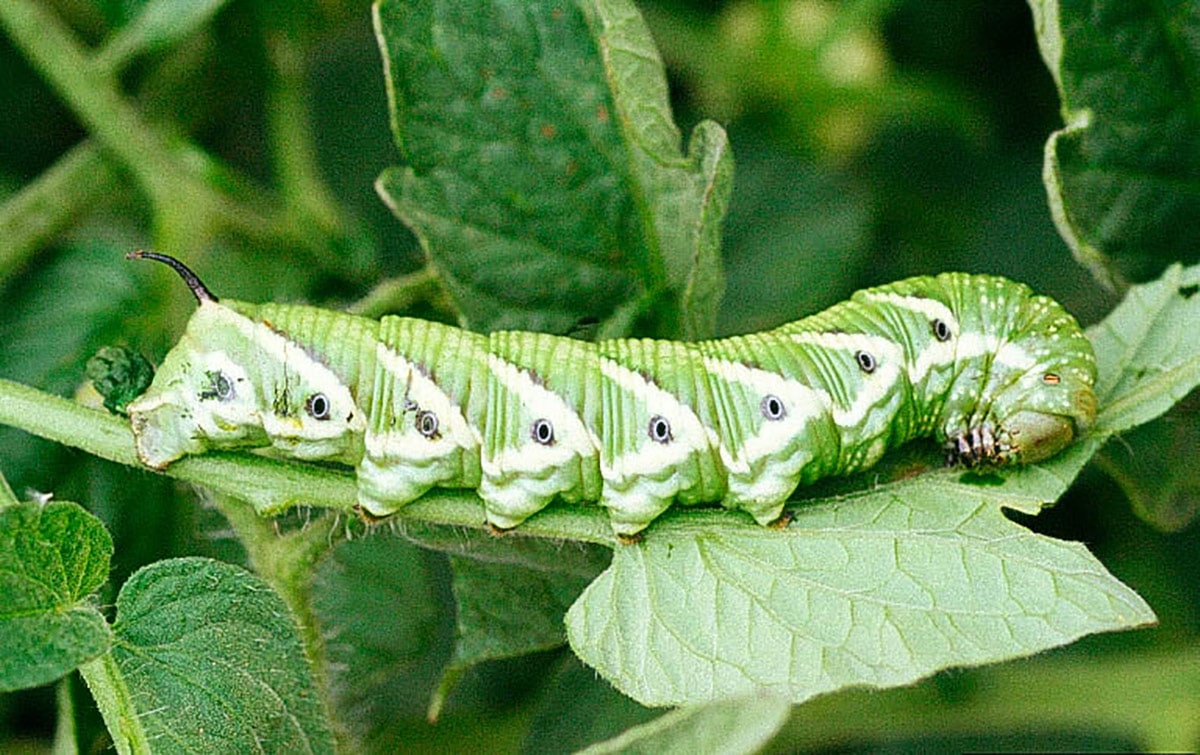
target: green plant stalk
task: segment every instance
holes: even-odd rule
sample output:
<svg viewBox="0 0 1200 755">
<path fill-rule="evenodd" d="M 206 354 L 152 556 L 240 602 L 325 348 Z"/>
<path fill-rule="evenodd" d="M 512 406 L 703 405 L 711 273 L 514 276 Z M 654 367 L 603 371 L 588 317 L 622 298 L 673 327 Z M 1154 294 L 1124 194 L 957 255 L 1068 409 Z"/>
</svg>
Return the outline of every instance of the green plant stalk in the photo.
<svg viewBox="0 0 1200 755">
<path fill-rule="evenodd" d="M 258 516 L 276 515 L 298 504 L 353 512 L 357 502 L 353 471 L 267 458 L 256 454 L 218 452 L 189 457 L 171 464 L 164 473 L 250 503 Z M 136 455 L 132 434 L 126 420 L 8 380 L 0 379 L 0 423 L 129 466 L 143 468 Z M 615 541 L 604 511 L 598 507 L 556 507 L 542 512 L 522 524 L 521 535 L 584 541 L 614 547 Z M 473 492 L 444 490 L 431 493 L 403 508 L 397 517 L 436 524 L 482 528 L 485 518 L 480 500 Z"/>
<path fill-rule="evenodd" d="M 143 122 L 134 108 L 119 95 L 114 78 L 95 64 L 74 39 L 70 31 L 48 7 L 28 0 L 9 0 L 0 5 L 0 24 L 4 25 L 12 39 L 104 147 L 131 171 L 160 214 L 171 212 L 173 206 L 183 207 L 189 205 L 176 200 L 187 195 L 198 201 L 197 189 L 180 168 L 164 140 Z"/>
<path fill-rule="evenodd" d="M 8 0 L 0 5 L 0 25 L 111 156 L 131 172 L 155 209 L 156 243 L 175 250 L 192 248 L 218 228 L 236 228 L 252 238 L 277 237 L 294 241 L 302 247 L 313 247 L 293 232 L 294 221 L 283 212 L 249 196 L 234 199 L 219 190 L 214 180 L 220 171 L 210 160 L 195 160 L 195 151 L 179 139 L 173 142 L 159 134 L 120 93 L 112 67 L 116 61 L 105 58 L 98 64 L 80 47 L 69 30 L 49 8 L 29 0 Z"/>
<path fill-rule="evenodd" d="M 50 755 L 78 755 L 76 721 L 72 693 L 72 688 L 74 681 L 72 675 L 67 675 L 58 681 L 55 686 L 56 708 L 56 727 L 53 742 L 50 751 Z"/>
<path fill-rule="evenodd" d="M 451 314 L 455 311 L 435 271 L 429 265 L 415 272 L 404 276 L 383 280 L 375 286 L 363 297 L 349 306 L 347 312 L 374 319 L 389 313 L 408 309 L 420 302 L 426 302 L 440 311 Z"/>
<path fill-rule="evenodd" d="M 151 753 L 152 749 L 147 735 L 141 724 L 131 694 L 110 652 L 105 654 L 80 666 L 79 671 L 95 700 L 118 752 L 123 755 Z"/>
<path fill-rule="evenodd" d="M 252 567 L 282 597 L 296 619 L 314 682 L 321 694 L 327 718 L 336 723 L 336 718 L 330 705 L 331 695 L 325 655 L 325 644 L 318 619 L 312 605 L 312 584 L 318 562 L 327 555 L 336 539 L 334 533 L 340 518 L 337 514 L 329 513 L 318 517 L 310 524 L 297 531 L 281 534 L 271 521 L 260 516 L 240 501 L 226 496 L 216 496 L 215 503 L 230 524 L 249 556 Z M 344 740 L 347 734 L 339 728 L 338 737 Z"/>
</svg>

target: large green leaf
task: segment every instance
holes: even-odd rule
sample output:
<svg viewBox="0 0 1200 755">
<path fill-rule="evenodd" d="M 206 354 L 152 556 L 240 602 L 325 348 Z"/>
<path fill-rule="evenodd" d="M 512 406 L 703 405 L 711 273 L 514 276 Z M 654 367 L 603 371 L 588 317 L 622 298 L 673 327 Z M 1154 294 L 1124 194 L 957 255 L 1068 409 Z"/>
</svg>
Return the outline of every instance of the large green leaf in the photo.
<svg viewBox="0 0 1200 755">
<path fill-rule="evenodd" d="M 694 338 L 710 334 L 722 285 L 718 234 L 732 182 L 732 165 L 725 133 L 712 122 L 698 125 L 687 156 L 671 118 L 662 63 L 640 16 L 627 0 L 556 3 L 380 0 L 376 5 L 376 29 L 384 59 L 394 135 L 408 165 L 384 171 L 377 188 L 399 217 L 415 231 L 471 327 L 486 330 L 517 328 L 564 333 L 590 317 L 605 320 L 604 333 L 625 332 L 632 316 L 658 302 L 653 318 L 662 332 Z"/>
<path fill-rule="evenodd" d="M 598 546 L 527 538 L 511 538 L 508 542 L 488 543 L 470 549 L 469 555 L 452 556 L 453 588 L 458 610 L 456 644 L 451 667 L 463 667 L 485 661 L 556 647 L 566 642 L 562 619 L 567 608 L 608 563 L 610 552 Z"/>
<path fill-rule="evenodd" d="M 647 705 L 693 704 L 766 690 L 798 702 L 845 686 L 902 686 L 948 666 L 982 664 L 1031 654 L 1094 633 L 1151 624 L 1156 618 L 1141 598 L 1114 578 L 1083 546 L 1034 534 L 1002 516 L 1003 496 L 990 488 L 931 482 L 928 475 L 841 498 L 818 501 L 801 509 L 785 532 L 732 523 L 718 513 L 671 519 L 651 529 L 641 543 L 616 549 L 612 567 L 593 583 L 567 614 L 568 635 L 575 651 L 620 690 Z"/>
<path fill-rule="evenodd" d="M 1055 223 L 1077 257 L 1105 280 L 1147 279 L 1172 261 L 1200 257 L 1200 143 L 1200 6 L 1190 0 L 1152 2 L 1121 0 L 1031 0 L 1042 55 L 1058 86 L 1065 127 L 1052 135 L 1046 146 L 1044 173 Z"/>
<path fill-rule="evenodd" d="M 283 601 L 264 581 L 240 568 L 203 558 L 184 558 L 155 563 L 135 573 L 124 585 L 117 600 L 116 639 L 112 652 L 82 669 L 120 751 L 169 752 L 273 752 L 321 753 L 333 750 L 332 735 L 308 667 L 295 623 Z"/>
<path fill-rule="evenodd" d="M 73 670 L 76 666 L 105 652 L 111 641 L 111 633 L 92 596 L 107 579 L 112 551 L 112 539 L 99 521 L 74 503 L 54 502 L 44 505 L 29 502 L 0 508 L 0 692 L 43 685 Z"/>
</svg>

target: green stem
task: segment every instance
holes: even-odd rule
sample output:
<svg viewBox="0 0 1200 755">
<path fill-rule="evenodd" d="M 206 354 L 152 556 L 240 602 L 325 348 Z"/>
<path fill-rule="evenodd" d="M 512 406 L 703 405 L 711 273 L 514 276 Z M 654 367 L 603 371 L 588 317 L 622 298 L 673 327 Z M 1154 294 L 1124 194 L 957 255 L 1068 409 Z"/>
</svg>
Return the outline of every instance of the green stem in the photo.
<svg viewBox="0 0 1200 755">
<path fill-rule="evenodd" d="M 79 671 L 97 704 L 117 751 L 123 755 L 134 753 L 152 753 L 150 741 L 141 723 L 129 689 L 111 654 L 105 654 L 80 666 Z"/>
<path fill-rule="evenodd" d="M 431 267 L 427 266 L 411 274 L 382 281 L 363 297 L 348 308 L 351 313 L 374 319 L 389 313 L 406 310 L 420 302 L 428 302 L 436 308 L 449 313 L 453 312 L 435 271 Z"/>
<path fill-rule="evenodd" d="M 12 39 L 99 141 L 128 168 L 161 211 L 170 204 L 168 199 L 179 194 L 178 166 L 163 139 L 143 123 L 135 109 L 121 97 L 113 77 L 92 62 L 89 55 L 78 45 L 71 32 L 48 6 L 26 0 L 7 0 L 0 4 L 0 21 Z"/>
<path fill-rule="evenodd" d="M 18 504 L 19 502 L 11 487 L 0 470 L 0 508 Z"/>
<path fill-rule="evenodd" d="M 259 516 L 277 515 L 298 504 L 352 512 L 357 501 L 353 471 L 269 458 L 249 453 L 212 452 L 175 461 L 165 470 L 165 474 L 250 503 Z M 0 378 L 0 422 L 127 466 L 140 467 L 128 421 L 10 381 Z M 563 507 L 545 510 L 522 524 L 520 534 L 614 545 L 614 538 L 603 510 L 594 506 Z M 430 493 L 403 508 L 395 517 L 437 524 L 483 528 L 484 516 L 480 500 L 473 492 L 440 490 Z"/>
<path fill-rule="evenodd" d="M 312 605 L 312 584 L 318 562 L 329 552 L 335 540 L 334 531 L 340 518 L 336 513 L 320 516 L 300 530 L 280 534 L 273 520 L 265 519 L 238 500 L 225 496 L 216 496 L 215 501 L 246 549 L 255 572 L 270 584 L 288 605 L 298 622 L 310 669 L 323 700 L 331 700 L 325 655 L 325 645 L 318 619 Z M 327 716 L 334 721 L 333 710 L 326 710 Z"/>
<path fill-rule="evenodd" d="M 56 728 L 53 742 L 50 749 L 50 755 L 78 755 L 76 721 L 72 691 L 74 683 L 73 677 L 69 675 L 59 680 L 56 686 Z"/>
<path fill-rule="evenodd" d="M 28 0 L 6 0 L 0 4 L 0 25 L 116 162 L 128 169 L 149 199 L 155 211 L 156 243 L 176 251 L 194 247 L 218 228 L 233 228 L 252 238 L 280 238 L 305 247 L 305 238 L 293 232 L 294 220 L 257 196 L 257 192 L 235 177 L 234 187 L 242 190 L 236 201 L 218 189 L 221 180 L 229 178 L 231 172 L 182 140 L 166 138 L 144 120 L 136 108 L 123 97 L 115 80 L 114 61 L 103 57 L 96 62 L 48 6 Z"/>
</svg>

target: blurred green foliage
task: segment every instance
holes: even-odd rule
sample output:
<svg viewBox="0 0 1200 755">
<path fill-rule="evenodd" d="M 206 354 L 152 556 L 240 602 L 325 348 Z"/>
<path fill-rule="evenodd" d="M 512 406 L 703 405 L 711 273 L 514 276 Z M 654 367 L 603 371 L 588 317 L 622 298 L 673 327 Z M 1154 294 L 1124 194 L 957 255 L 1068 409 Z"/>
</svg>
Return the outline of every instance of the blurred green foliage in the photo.
<svg viewBox="0 0 1200 755">
<path fill-rule="evenodd" d="M 380 55 L 364 0 L 210 0 L 204 3 L 133 0 L 20 1 L 0 15 L 0 347 L 0 377 L 100 403 L 84 386 L 85 363 L 104 344 L 123 344 L 161 357 L 193 308 L 186 292 L 122 260 L 129 249 L 151 246 L 187 259 L 223 295 L 250 300 L 307 300 L 338 308 L 369 296 L 377 283 L 420 271 L 425 260 L 416 240 L 372 189 L 383 169 L 402 162 L 389 130 Z M 1051 217 L 1042 178 L 1043 144 L 1061 121 L 1055 80 L 1039 55 L 1030 8 L 1021 3 L 896 0 L 790 0 L 786 2 L 649 0 L 640 3 L 669 71 L 675 119 L 684 133 L 705 118 L 727 127 L 737 166 L 723 240 L 726 291 L 716 328 L 719 333 L 745 332 L 784 322 L 838 301 L 860 286 L 949 269 L 992 272 L 1024 280 L 1091 324 L 1118 299 L 1074 262 Z M 1076 724 L 1070 747 L 1195 747 L 1196 741 L 1132 739 L 1138 725 L 1197 691 L 1172 687 L 1181 663 L 1195 666 L 1200 604 L 1194 455 L 1197 419 L 1193 403 L 1113 444 L 1057 507 L 1023 523 L 1040 532 L 1081 542 L 1154 607 L 1162 624 L 1156 631 L 1093 637 L 1029 663 L 942 674 L 910 690 L 836 694 L 797 708 L 772 747 L 777 751 L 890 744 L 905 750 L 1049 747 L 1046 729 Z M 372 748 L 569 750 L 608 737 L 657 715 L 618 695 L 561 649 L 467 669 L 432 727 L 423 717 L 454 644 L 452 557 L 413 548 L 399 557 L 372 554 L 382 534 L 342 545 L 317 569 L 313 611 L 327 623 L 339 722 Z M 358 529 L 356 523 L 325 521 L 319 538 L 304 514 L 264 522 L 152 476 L 0 427 L 0 468 L 20 498 L 37 490 L 84 502 L 114 537 L 113 571 L 103 602 L 140 566 L 171 556 L 202 554 L 248 563 L 278 579 L 298 579 L 264 552 L 242 551 L 247 532 L 279 529 L 314 554 Z M 47 747 L 55 735 L 54 697 L 44 690 L 0 695 L 0 749 Z M 77 678 L 62 683 L 59 696 L 75 700 L 75 743 L 88 752 L 105 742 L 103 726 Z M 391 610 L 409 633 L 402 649 L 377 639 Z M 339 597 L 367 583 L 381 598 L 379 605 L 350 605 Z M 445 306 L 432 296 L 405 311 L 446 319 Z M 1082 700 L 1105 712 L 1127 707 L 1128 715 L 1100 719 L 1077 706 Z M 40 34 L 16 28 L 23 12 Z M 169 11 L 149 18 L 141 12 L 154 4 Z"/>
</svg>

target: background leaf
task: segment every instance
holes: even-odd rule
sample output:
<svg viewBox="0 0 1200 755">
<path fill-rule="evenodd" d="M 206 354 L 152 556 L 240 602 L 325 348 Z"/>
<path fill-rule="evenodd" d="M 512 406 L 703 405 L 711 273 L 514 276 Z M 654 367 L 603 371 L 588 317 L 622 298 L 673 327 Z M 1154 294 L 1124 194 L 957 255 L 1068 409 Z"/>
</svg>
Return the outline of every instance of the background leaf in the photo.
<svg viewBox="0 0 1200 755">
<path fill-rule="evenodd" d="M 449 650 L 450 619 L 448 594 L 428 556 L 410 543 L 385 531 L 339 544 L 317 569 L 313 591 L 314 609 L 325 637 L 334 704 L 342 721 L 362 743 L 372 742 L 394 717 L 423 716 L 428 698 Z"/>
<path fill-rule="evenodd" d="M 449 667 L 454 669 L 492 659 L 508 657 L 556 647 L 566 642 L 562 619 L 566 610 L 584 589 L 603 569 L 608 560 L 609 552 L 601 547 L 531 538 L 512 538 L 513 542 L 482 548 L 472 548 L 469 556 L 452 556 L 450 560 L 457 611 L 456 645 Z"/>
<path fill-rule="evenodd" d="M 1119 442 L 1107 444 L 1098 457 L 1099 465 L 1121 488 L 1128 497 L 1135 513 L 1144 521 L 1165 532 L 1180 532 L 1194 522 L 1200 506 L 1200 483 L 1193 471 L 1200 466 L 1200 427 L 1190 419 L 1199 411 L 1196 400 L 1186 400 L 1160 420 L 1122 432 Z"/>
<path fill-rule="evenodd" d="M 100 522 L 74 503 L 53 502 L 43 505 L 35 502 L 0 507 L 0 692 L 38 686 L 58 678 L 105 651 L 113 639 L 109 628 L 94 602 L 94 594 L 108 577 L 112 540 Z"/>
<path fill-rule="evenodd" d="M 572 655 L 567 654 L 550 677 L 540 696 L 522 746 L 523 752 L 575 752 L 590 744 L 615 737 L 625 730 L 661 716 L 663 711 L 644 707 L 620 693 Z"/>
<path fill-rule="evenodd" d="M 625 333 L 632 314 L 643 311 L 667 289 L 666 311 L 656 315 L 664 331 L 711 330 L 714 304 L 723 286 L 719 271 L 718 234 L 733 175 L 724 133 L 714 124 L 703 125 L 692 139 L 692 154 L 685 159 L 670 114 L 661 64 L 640 16 L 625 2 L 598 4 L 586 11 L 574 4 L 493 2 L 485 5 L 447 1 L 407 3 L 385 1 L 376 5 L 377 31 L 384 56 L 394 134 L 408 165 L 387 170 L 377 184 L 386 202 L 417 233 L 471 328 L 486 330 L 518 328 L 565 333 L 589 318 L 611 319 L 605 332 Z"/>
<path fill-rule="evenodd" d="M 1200 319 L 1200 297 L 1195 296 L 1200 280 L 1200 267 L 1182 268 L 1171 266 L 1158 281 L 1134 288 L 1106 320 L 1088 332 L 1096 349 L 1099 377 L 1097 392 L 1102 408 L 1097 429 L 1113 434 L 1154 419 L 1200 384 L 1200 343 L 1195 337 L 1195 325 Z"/>
<path fill-rule="evenodd" d="M 1078 259 L 1106 281 L 1147 280 L 1174 260 L 1196 261 L 1200 256 L 1200 233 L 1192 220 L 1200 215 L 1200 51 L 1195 35 L 1200 23 L 1200 8 L 1185 0 L 1173 0 L 1160 5 L 1109 0 L 1031 0 L 1042 54 L 1059 88 L 1065 127 L 1051 135 L 1046 147 L 1046 175 L 1051 207 L 1058 228 Z"/>
</svg>

